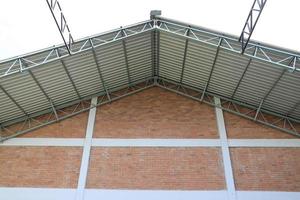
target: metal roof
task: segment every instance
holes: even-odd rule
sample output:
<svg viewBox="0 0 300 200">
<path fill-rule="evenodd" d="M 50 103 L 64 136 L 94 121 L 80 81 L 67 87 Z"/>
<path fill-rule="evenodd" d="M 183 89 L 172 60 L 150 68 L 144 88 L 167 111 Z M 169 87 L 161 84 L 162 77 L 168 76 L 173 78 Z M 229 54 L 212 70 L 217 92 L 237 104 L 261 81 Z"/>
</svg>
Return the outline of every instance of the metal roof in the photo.
<svg viewBox="0 0 300 200">
<path fill-rule="evenodd" d="M 241 46 L 236 36 L 228 35 L 196 26 L 157 16 L 149 20 L 76 41 L 71 48 L 72 55 L 69 55 L 67 49 L 62 45 L 52 47 L 25 55 L 2 61 L 0 65 L 0 120 L 2 140 L 24 133 L 42 126 L 65 118 L 91 108 L 87 100 L 94 96 L 101 96 L 98 104 L 106 103 L 130 94 L 155 85 L 212 105 L 211 96 L 219 96 L 223 103 L 219 106 L 228 111 L 299 136 L 300 108 L 300 53 L 251 41 L 242 55 Z M 41 122 L 40 115 L 49 115 L 48 119 Z M 73 105 L 74 109 L 68 112 L 66 108 Z"/>
</svg>

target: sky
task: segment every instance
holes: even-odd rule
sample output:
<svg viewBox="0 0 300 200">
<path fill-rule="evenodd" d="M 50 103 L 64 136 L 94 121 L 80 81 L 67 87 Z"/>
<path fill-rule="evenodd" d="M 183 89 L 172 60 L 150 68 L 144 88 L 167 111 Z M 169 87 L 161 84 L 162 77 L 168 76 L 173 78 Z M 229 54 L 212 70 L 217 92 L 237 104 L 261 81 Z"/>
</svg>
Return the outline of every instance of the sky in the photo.
<svg viewBox="0 0 300 200">
<path fill-rule="evenodd" d="M 162 10 L 162 16 L 224 32 L 239 36 L 250 10 L 253 0 L 162 0 L 113 0 L 109 1 L 91 0 L 59 0 L 68 24 L 71 30 L 72 35 L 75 40 L 88 36 L 149 19 L 149 14 L 151 10 Z M 12 0 L 6 1 L 2 0 L 0 8 L 0 60 L 37 50 L 62 43 L 62 39 L 58 31 L 47 4 L 45 0 Z M 300 14 L 299 10 L 300 6 L 300 0 L 268 0 L 261 16 L 255 29 L 251 39 L 298 51 L 300 51 L 300 28 L 299 24 Z"/>
</svg>

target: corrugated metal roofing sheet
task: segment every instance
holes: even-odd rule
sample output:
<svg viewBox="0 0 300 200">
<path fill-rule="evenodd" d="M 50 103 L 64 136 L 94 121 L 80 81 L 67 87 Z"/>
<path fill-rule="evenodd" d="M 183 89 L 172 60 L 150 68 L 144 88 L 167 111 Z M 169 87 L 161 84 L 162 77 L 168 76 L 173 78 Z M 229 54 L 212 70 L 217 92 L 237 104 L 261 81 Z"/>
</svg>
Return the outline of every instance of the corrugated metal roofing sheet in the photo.
<svg viewBox="0 0 300 200">
<path fill-rule="evenodd" d="M 54 47 L 17 58 L 6 60 L 0 63 L 0 122 L 3 126 L 11 124 L 16 120 L 47 111 L 51 111 L 52 106 L 57 107 L 99 94 L 103 94 L 119 87 L 150 78 L 164 78 L 180 84 L 207 91 L 209 93 L 266 111 L 269 113 L 288 117 L 296 121 L 300 122 L 300 59 L 297 53 L 256 43 L 250 43 L 244 54 L 240 53 L 241 47 L 236 37 L 226 35 L 195 26 L 162 18 L 157 18 L 80 40 L 75 43 L 72 48 L 73 55 L 69 56 L 64 46 Z M 156 44 L 152 41 L 156 37 Z"/>
</svg>

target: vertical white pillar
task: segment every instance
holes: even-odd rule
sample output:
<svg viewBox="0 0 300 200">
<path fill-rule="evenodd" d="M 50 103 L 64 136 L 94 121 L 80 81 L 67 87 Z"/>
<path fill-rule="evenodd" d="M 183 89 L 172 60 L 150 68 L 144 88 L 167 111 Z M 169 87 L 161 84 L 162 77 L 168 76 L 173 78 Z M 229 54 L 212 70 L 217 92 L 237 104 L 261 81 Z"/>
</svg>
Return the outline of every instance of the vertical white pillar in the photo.
<svg viewBox="0 0 300 200">
<path fill-rule="evenodd" d="M 82 158 L 80 172 L 79 176 L 77 189 L 76 196 L 76 200 L 83 200 L 84 198 L 84 194 L 86 183 L 88 171 L 89 161 L 90 157 L 90 153 L 93 135 L 94 126 L 96 114 L 96 107 L 94 107 L 90 109 L 89 114 L 87 127 L 86 132 L 86 136 L 84 144 Z M 91 106 L 93 106 L 97 104 L 97 97 L 93 97 L 91 101 Z"/>
<path fill-rule="evenodd" d="M 223 160 L 225 177 L 228 194 L 228 199 L 231 200 L 236 200 L 236 193 L 234 180 L 232 167 L 231 162 L 229 147 L 228 143 L 226 130 L 225 126 L 223 113 L 222 109 L 217 106 L 221 106 L 221 102 L 219 98 L 214 97 L 214 101 L 216 106 L 215 108 L 217 124 L 219 134 L 221 142 L 222 156 Z"/>
</svg>

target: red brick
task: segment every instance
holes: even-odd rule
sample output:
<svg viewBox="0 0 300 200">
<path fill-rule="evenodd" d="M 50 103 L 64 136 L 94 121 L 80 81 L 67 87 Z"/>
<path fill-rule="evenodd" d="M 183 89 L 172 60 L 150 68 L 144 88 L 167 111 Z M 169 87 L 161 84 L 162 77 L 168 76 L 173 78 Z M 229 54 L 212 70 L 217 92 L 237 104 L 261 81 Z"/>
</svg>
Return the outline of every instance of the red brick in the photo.
<svg viewBox="0 0 300 200">
<path fill-rule="evenodd" d="M 165 90 L 158 88 L 152 88 L 104 106 L 97 110 L 97 114 L 95 128 L 94 137 L 123 138 L 218 138 L 214 108 L 209 106 Z"/>
<path fill-rule="evenodd" d="M 0 187 L 43 187 L 66 188 L 75 188 L 77 185 L 82 153 L 82 149 L 73 147 L 0 147 Z"/>
<path fill-rule="evenodd" d="M 85 112 L 74 116 L 52 124 L 46 126 L 33 131 L 26 134 L 21 135 L 20 137 L 43 137 L 64 138 L 80 138 L 85 137 L 86 127 L 87 126 L 88 112 Z"/>
<path fill-rule="evenodd" d="M 251 190 L 284 191 L 300 191 L 300 173 L 299 175 L 300 167 L 300 148 L 231 148 L 231 153 L 234 173 L 236 188 L 239 190 Z"/>
<path fill-rule="evenodd" d="M 224 182 L 223 167 L 219 148 L 93 148 L 91 154 L 90 165 L 87 184 L 88 188 L 124 189 L 160 189 L 193 190 L 220 190 L 225 188 Z"/>
<path fill-rule="evenodd" d="M 228 138 L 247 139 L 278 139 L 282 138 L 286 139 L 290 139 L 297 138 L 294 136 L 284 132 L 267 126 L 236 115 L 226 112 L 224 112 L 224 117 Z"/>
</svg>

